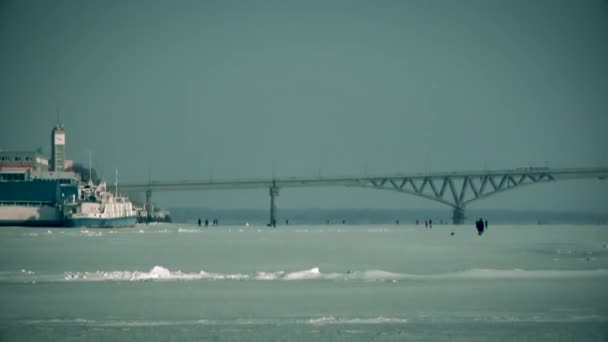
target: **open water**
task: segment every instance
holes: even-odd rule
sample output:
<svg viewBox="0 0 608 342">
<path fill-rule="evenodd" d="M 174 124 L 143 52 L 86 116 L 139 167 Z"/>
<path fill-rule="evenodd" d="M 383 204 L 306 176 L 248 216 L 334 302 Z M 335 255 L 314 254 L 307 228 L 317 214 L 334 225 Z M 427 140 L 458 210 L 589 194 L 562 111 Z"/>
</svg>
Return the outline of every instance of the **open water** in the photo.
<svg viewBox="0 0 608 342">
<path fill-rule="evenodd" d="M 359 341 L 608 341 L 608 227 L 562 225 L 492 226 L 480 237 L 472 226 L 440 225 L 431 229 L 410 225 L 349 225 L 265 227 L 225 226 L 205 228 L 180 224 L 159 224 L 114 230 L 30 228 L 0 228 L 0 341 L 77 341 L 81 340 L 166 341 Z"/>
</svg>

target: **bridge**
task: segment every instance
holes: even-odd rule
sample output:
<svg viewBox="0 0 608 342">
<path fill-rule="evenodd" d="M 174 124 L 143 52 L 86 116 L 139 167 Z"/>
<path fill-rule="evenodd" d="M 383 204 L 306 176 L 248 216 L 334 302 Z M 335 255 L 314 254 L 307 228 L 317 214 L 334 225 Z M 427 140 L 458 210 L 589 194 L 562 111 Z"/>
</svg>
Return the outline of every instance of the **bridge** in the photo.
<svg viewBox="0 0 608 342">
<path fill-rule="evenodd" d="M 465 208 L 469 204 L 503 192 L 534 184 L 573 179 L 605 179 L 608 175 L 608 167 L 584 168 L 563 168 L 529 167 L 508 170 L 459 172 L 443 172 L 353 177 L 301 177 L 233 180 L 155 181 L 121 184 L 121 192 L 146 192 L 146 208 L 150 208 L 152 192 L 218 190 L 233 189 L 269 189 L 270 201 L 270 212 L 269 225 L 276 226 L 276 199 L 280 188 L 315 187 L 344 186 L 393 191 L 416 196 L 439 202 L 453 208 L 453 224 L 463 224 L 465 217 Z"/>
</svg>

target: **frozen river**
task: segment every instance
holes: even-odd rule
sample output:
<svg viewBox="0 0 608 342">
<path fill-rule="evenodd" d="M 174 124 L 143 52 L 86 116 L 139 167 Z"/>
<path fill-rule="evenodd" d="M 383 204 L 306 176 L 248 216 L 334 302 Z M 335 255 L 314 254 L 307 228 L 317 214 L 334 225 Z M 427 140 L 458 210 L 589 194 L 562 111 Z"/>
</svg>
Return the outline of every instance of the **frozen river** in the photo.
<svg viewBox="0 0 608 342">
<path fill-rule="evenodd" d="M 202 228 L 180 224 L 158 224 L 117 230 L 1 228 L 0 237 L 0 340 L 160 340 L 193 340 L 310 341 L 314 340 L 409 341 L 426 340 L 443 341 L 527 340 L 534 341 L 605 341 L 608 337 L 608 226 L 538 225 L 523 226 L 495 225 L 480 237 L 472 226 L 440 225 L 428 230 L 421 226 L 393 225 L 341 225 L 293 226 L 277 228 L 233 226 Z"/>
</svg>

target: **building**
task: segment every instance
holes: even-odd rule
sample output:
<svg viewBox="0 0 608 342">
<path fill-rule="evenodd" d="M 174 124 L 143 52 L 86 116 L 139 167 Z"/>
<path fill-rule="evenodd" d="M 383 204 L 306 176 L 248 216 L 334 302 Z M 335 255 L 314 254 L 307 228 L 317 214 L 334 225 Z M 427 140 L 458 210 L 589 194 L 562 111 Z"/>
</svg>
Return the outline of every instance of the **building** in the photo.
<svg viewBox="0 0 608 342">
<path fill-rule="evenodd" d="M 30 151 L 0 151 L 0 180 L 28 180 L 32 178 L 32 175 L 39 174 L 43 172 L 48 172 L 48 160 L 36 152 Z"/>
<path fill-rule="evenodd" d="M 52 155 L 50 163 L 45 157 L 34 151 L 0 151 L 0 181 L 11 181 L 41 179 L 58 180 L 61 182 L 70 182 L 70 180 L 79 180 L 79 176 L 72 171 L 66 171 L 66 167 L 72 167 L 72 161 L 65 159 L 65 131 L 62 125 L 56 125 L 52 132 Z"/>
<path fill-rule="evenodd" d="M 54 171 L 59 172 L 64 170 L 65 160 L 65 150 L 66 138 L 65 131 L 63 125 L 58 123 L 52 130 L 52 137 L 51 142 L 52 150 L 51 163 L 48 171 Z"/>
</svg>

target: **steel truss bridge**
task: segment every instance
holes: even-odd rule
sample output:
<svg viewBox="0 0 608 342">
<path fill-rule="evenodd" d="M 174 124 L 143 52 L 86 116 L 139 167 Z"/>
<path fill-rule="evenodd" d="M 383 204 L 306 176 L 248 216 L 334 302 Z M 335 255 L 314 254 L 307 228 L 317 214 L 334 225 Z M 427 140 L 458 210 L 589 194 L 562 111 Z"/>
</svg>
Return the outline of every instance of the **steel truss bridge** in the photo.
<svg viewBox="0 0 608 342">
<path fill-rule="evenodd" d="M 275 199 L 279 194 L 279 188 L 318 187 L 343 186 L 393 191 L 416 196 L 439 202 L 453 208 L 453 223 L 462 224 L 465 218 L 465 208 L 472 202 L 484 199 L 490 196 L 529 185 L 571 179 L 605 179 L 608 175 L 608 168 L 562 168 L 530 167 L 509 170 L 489 171 L 421 173 L 377 176 L 349 177 L 303 177 L 231 180 L 167 181 L 151 181 L 143 183 L 127 183 L 120 186 L 122 192 L 146 192 L 146 208 L 151 208 L 151 192 L 220 190 L 233 189 L 253 189 L 268 188 L 270 197 L 270 225 L 276 226 L 276 210 Z"/>
</svg>

